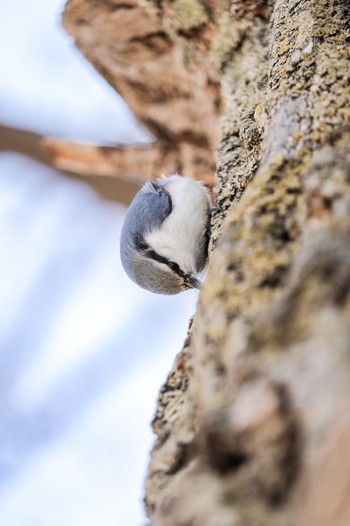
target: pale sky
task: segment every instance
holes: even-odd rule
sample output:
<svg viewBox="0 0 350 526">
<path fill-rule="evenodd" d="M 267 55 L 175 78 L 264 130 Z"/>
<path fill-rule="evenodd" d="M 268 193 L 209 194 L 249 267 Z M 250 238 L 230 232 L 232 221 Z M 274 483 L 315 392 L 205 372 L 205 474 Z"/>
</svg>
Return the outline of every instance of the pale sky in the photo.
<svg viewBox="0 0 350 526">
<path fill-rule="evenodd" d="M 89 142 L 134 142 L 146 140 L 146 135 L 140 130 L 132 113 L 124 102 L 75 47 L 73 41 L 59 24 L 64 3 L 60 0 L 2 0 L 0 4 L 0 47 L 3 51 L 0 56 L 0 122 L 36 131 L 40 133 Z"/>
<path fill-rule="evenodd" d="M 118 240 L 125 211 L 124 207 L 104 201 L 89 187 L 20 155 L 0 152 L 0 385 L 0 524 L 6 526 L 142 526 L 145 522 L 142 505 L 144 475 L 153 438 L 150 429 L 157 395 L 185 338 L 188 321 L 195 309 L 197 290 L 170 297 L 154 295 L 137 287 L 126 276 L 119 261 Z M 0 58 L 0 123 L 79 141 L 139 141 L 142 135 L 125 105 L 74 48 L 57 23 L 63 2 L 55 0 L 1 0 L 0 42 L 3 52 Z"/>
</svg>

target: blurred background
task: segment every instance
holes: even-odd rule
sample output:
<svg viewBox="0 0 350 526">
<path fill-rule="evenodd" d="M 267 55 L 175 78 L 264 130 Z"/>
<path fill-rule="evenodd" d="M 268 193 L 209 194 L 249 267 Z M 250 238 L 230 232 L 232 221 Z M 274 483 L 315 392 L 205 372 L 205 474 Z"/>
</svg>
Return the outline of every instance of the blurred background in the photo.
<svg viewBox="0 0 350 526">
<path fill-rule="evenodd" d="M 142 508 L 143 482 L 153 438 L 150 427 L 158 392 L 186 335 L 188 319 L 194 311 L 198 291 L 190 291 L 174 297 L 157 296 L 140 289 L 125 276 L 119 260 L 119 235 L 127 204 L 136 188 L 115 180 L 81 179 L 56 171 L 49 166 L 39 146 L 40 135 L 97 143 L 131 143 L 149 140 L 147 133 L 140 129 L 127 106 L 80 54 L 60 26 L 60 15 L 64 6 L 64 0 L 2 0 L 0 6 L 0 259 L 0 526 L 69 526 L 75 524 L 110 526 L 141 526 L 146 523 Z"/>
</svg>

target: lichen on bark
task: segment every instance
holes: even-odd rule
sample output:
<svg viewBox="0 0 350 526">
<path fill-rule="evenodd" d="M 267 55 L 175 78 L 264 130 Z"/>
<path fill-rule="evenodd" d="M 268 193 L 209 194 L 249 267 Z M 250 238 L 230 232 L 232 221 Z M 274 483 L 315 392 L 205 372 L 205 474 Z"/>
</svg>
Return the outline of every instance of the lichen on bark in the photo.
<svg viewBox="0 0 350 526">
<path fill-rule="evenodd" d="M 313 170 L 318 170 L 317 157 L 338 131 L 342 137 L 349 118 L 349 77 L 348 18 L 342 2 L 278 1 L 263 11 L 256 12 L 252 21 L 245 11 L 244 22 L 238 17 L 233 24 L 233 46 L 222 68 L 222 87 L 227 108 L 218 153 L 218 201 L 227 215 L 221 236 L 213 253 L 194 320 L 191 350 L 193 371 L 187 399 L 196 409 L 192 422 L 194 437 L 188 462 L 156 495 L 157 503 L 153 505 L 153 525 L 272 524 L 301 524 L 305 519 L 297 496 L 311 514 L 318 515 L 309 493 L 302 493 L 309 471 L 301 464 L 313 456 L 312 447 L 320 448 L 320 436 L 327 436 L 329 448 L 337 433 L 325 432 L 334 422 L 335 411 L 340 420 L 348 392 L 345 386 L 349 376 L 341 368 L 348 339 L 349 312 L 338 319 L 330 292 L 344 288 L 349 276 L 344 268 L 342 285 L 336 286 L 338 265 L 347 265 L 349 238 L 340 233 L 318 232 L 318 244 L 305 209 L 309 200 L 306 184 Z M 343 340 L 335 356 L 318 355 L 320 339 L 328 342 L 328 353 L 334 352 L 332 339 L 342 323 Z M 330 374 L 329 383 L 339 380 L 345 390 L 328 398 L 322 391 L 328 385 L 327 370 Z M 323 412 L 323 419 L 312 422 L 309 414 Z M 314 279 L 322 282 L 310 299 Z M 313 468 L 319 469 L 322 456 L 321 450 Z M 221 230 L 219 216 L 212 228 Z M 336 168 L 328 163 L 329 178 Z M 322 376 L 322 382 L 315 386 L 317 373 Z M 326 294 L 322 283 L 326 278 L 329 282 Z M 176 433 L 167 440 L 176 443 Z M 334 142 L 333 163 L 338 146 Z M 241 2 L 234 2 L 237 14 Z M 150 478 L 156 477 L 151 464 Z M 275 331 L 285 338 L 278 341 Z M 313 393 L 305 385 L 313 385 Z"/>
<path fill-rule="evenodd" d="M 350 456 L 346 445 L 350 436 L 350 422 L 347 409 L 350 392 L 350 147 L 349 72 L 350 10 L 347 0 L 164 0 L 116 1 L 68 0 L 64 24 L 74 34 L 81 49 L 127 99 L 143 123 L 156 135 L 162 153 L 154 168 L 181 166 L 185 175 L 210 177 L 216 147 L 216 195 L 220 210 L 213 216 L 210 263 L 186 342 L 160 392 L 153 428 L 156 436 L 147 478 L 145 504 L 152 526 L 272 526 L 347 525 L 350 521 L 350 507 L 346 493 L 350 482 Z M 130 24 L 117 38 L 115 28 L 124 21 Z M 342 463 L 337 462 L 337 449 L 342 453 Z M 109 28 L 101 34 L 103 23 Z"/>
</svg>

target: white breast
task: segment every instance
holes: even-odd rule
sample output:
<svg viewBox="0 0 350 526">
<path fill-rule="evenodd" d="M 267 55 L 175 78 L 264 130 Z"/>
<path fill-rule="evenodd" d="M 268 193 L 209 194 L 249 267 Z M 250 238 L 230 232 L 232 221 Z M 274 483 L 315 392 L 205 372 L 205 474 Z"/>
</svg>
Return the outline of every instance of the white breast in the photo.
<svg viewBox="0 0 350 526">
<path fill-rule="evenodd" d="M 164 222 L 160 230 L 149 233 L 144 237 L 156 252 L 177 263 L 184 272 L 193 274 L 197 274 L 200 269 L 197 268 L 198 252 L 204 250 L 208 217 L 208 211 L 210 204 L 208 192 L 202 184 L 194 180 L 176 175 L 169 177 L 165 187 L 170 194 L 173 201 L 173 209 L 171 213 Z"/>
</svg>

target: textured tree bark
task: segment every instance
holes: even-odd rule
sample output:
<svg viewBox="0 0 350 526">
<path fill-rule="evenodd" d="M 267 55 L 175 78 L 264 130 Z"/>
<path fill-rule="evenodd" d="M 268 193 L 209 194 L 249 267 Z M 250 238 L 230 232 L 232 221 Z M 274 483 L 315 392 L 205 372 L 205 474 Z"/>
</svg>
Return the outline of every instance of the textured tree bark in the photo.
<svg viewBox="0 0 350 526">
<path fill-rule="evenodd" d="M 350 10 L 348 0 L 231 0 L 115 1 L 69 0 L 64 17 L 65 25 L 76 38 L 79 46 L 128 101 L 140 119 L 151 129 L 160 145 L 170 152 L 185 175 L 209 177 L 221 113 L 223 117 L 217 151 L 217 201 L 222 210 L 214 217 L 210 264 L 186 342 L 160 394 L 153 427 L 157 437 L 152 453 L 146 485 L 146 507 L 152 526 L 177 526 L 350 525 L 350 443 L 350 112 Z M 133 48 L 135 26 L 139 31 Z M 150 54 L 137 61 L 145 50 Z"/>
</svg>

